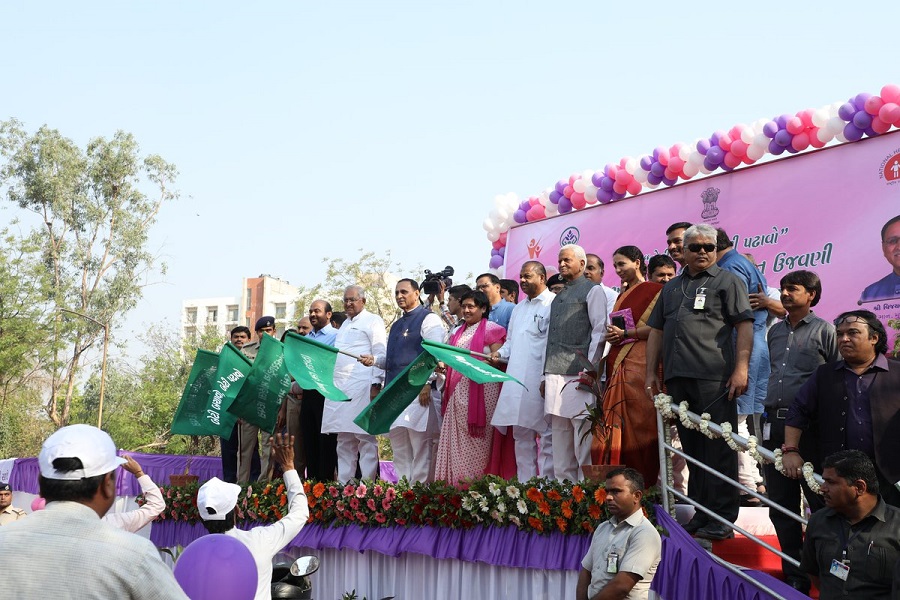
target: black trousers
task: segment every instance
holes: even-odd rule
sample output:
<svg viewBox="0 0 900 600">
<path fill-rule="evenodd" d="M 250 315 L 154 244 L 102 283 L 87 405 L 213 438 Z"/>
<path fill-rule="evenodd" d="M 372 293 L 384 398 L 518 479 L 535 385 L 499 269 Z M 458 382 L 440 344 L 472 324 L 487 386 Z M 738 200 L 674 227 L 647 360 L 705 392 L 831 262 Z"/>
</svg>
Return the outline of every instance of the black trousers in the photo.
<svg viewBox="0 0 900 600">
<path fill-rule="evenodd" d="M 303 443 L 306 455 L 306 468 L 307 478 L 322 481 L 332 481 L 336 479 L 337 459 L 337 454 L 336 450 L 337 434 L 323 434 L 321 430 L 325 398 L 316 390 L 304 390 L 301 411 L 301 420 L 300 424 L 303 435 Z"/>
<path fill-rule="evenodd" d="M 715 423 L 730 422 L 735 432 L 737 428 L 737 403 L 728 399 L 724 381 L 706 380 L 676 377 L 666 380 L 667 391 L 676 403 L 687 401 L 691 411 L 700 414 L 707 412 Z M 719 516 L 731 522 L 737 519 L 740 502 L 738 488 L 710 474 L 689 462 L 689 477 L 688 497 L 703 505 Z M 737 454 L 728 447 L 724 439 L 709 439 L 700 431 L 686 428 L 678 421 L 677 426 L 685 453 L 711 468 L 735 480 L 738 476 Z M 711 521 L 703 512 L 697 511 L 695 519 L 701 524 Z"/>
<path fill-rule="evenodd" d="M 764 464 L 768 496 L 771 500 L 801 516 L 801 494 L 805 495 L 812 511 L 825 507 L 822 497 L 812 492 L 803 481 L 786 477 L 777 471 L 774 464 Z M 774 508 L 769 508 L 769 517 L 773 524 L 783 553 L 799 561 L 803 542 L 802 525 Z M 770 426 L 770 439 L 763 441 L 764 447 L 773 451 L 781 447 L 784 442 L 785 420 L 777 418 L 777 409 L 767 409 L 771 414 L 768 422 Z M 789 563 L 782 560 L 782 570 L 785 578 L 809 582 L 809 578 L 807 574 Z M 807 459 L 806 455 L 801 451 L 801 455 Z"/>
<path fill-rule="evenodd" d="M 237 483 L 237 468 L 239 448 L 238 435 L 238 424 L 235 424 L 230 439 L 220 437 L 220 445 L 223 474 L 223 480 L 230 483 Z M 252 455 L 251 464 L 251 481 L 256 481 L 260 475 L 261 469 L 261 465 L 258 451 Z"/>
</svg>

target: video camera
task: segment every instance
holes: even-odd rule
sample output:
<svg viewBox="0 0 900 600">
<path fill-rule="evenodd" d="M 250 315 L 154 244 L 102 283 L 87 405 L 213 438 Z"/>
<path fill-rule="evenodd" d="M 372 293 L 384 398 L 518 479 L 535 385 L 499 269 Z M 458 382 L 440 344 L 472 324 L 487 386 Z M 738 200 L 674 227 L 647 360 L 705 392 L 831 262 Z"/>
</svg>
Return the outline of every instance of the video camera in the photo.
<svg viewBox="0 0 900 600">
<path fill-rule="evenodd" d="M 445 289 L 449 289 L 452 285 L 452 281 L 451 277 L 455 272 L 453 266 L 446 266 L 443 270 L 437 273 L 433 273 L 429 270 L 424 270 L 425 277 L 421 284 L 421 288 L 424 293 L 430 295 L 440 293 L 440 283 L 443 282 Z"/>
</svg>

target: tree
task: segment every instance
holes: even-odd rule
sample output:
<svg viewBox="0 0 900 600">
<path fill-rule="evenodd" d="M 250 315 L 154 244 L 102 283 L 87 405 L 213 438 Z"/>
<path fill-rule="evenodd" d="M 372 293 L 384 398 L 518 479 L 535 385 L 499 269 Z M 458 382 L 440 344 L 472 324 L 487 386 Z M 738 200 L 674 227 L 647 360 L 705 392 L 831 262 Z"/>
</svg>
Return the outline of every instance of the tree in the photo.
<svg viewBox="0 0 900 600">
<path fill-rule="evenodd" d="M 352 285 L 361 285 L 366 291 L 366 309 L 382 318 L 388 328 L 400 315 L 394 299 L 394 289 L 404 270 L 400 263 L 392 263 L 390 250 L 380 257 L 373 252 L 366 252 L 359 248 L 361 255 L 354 263 L 343 259 L 322 259 L 327 265 L 324 282 L 311 287 L 301 286 L 295 309 L 295 321 L 306 314 L 310 304 L 317 299 L 323 299 L 332 304 L 335 311 L 343 310 L 343 295 L 346 287 Z"/>
<path fill-rule="evenodd" d="M 28 134 L 16 119 L 0 123 L 0 151 L 5 162 L 0 166 L 0 182 L 8 199 L 36 222 L 33 229 L 21 237 L 22 244 L 35 244 L 51 285 L 46 306 L 54 315 L 51 341 L 59 349 L 46 369 L 49 373 L 49 395 L 43 407 L 55 426 L 67 425 L 84 355 L 94 345 L 105 329 L 96 323 L 109 325 L 135 306 L 156 260 L 148 249 L 148 234 L 164 201 L 178 197 L 171 187 L 178 171 L 157 155 L 142 156 L 134 136 L 120 130 L 110 140 L 100 137 L 90 140 L 84 150 L 55 130 L 44 125 L 33 134 Z"/>
</svg>

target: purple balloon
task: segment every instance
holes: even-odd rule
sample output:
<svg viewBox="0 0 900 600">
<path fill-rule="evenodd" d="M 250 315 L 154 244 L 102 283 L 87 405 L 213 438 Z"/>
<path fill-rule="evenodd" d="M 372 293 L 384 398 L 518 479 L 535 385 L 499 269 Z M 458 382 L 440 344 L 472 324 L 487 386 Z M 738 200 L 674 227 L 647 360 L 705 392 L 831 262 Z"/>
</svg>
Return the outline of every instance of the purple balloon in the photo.
<svg viewBox="0 0 900 600">
<path fill-rule="evenodd" d="M 707 170 L 712 171 L 716 170 L 718 167 L 718 163 L 714 162 L 708 155 L 704 160 L 704 166 Z"/>
<path fill-rule="evenodd" d="M 677 179 L 670 179 L 664 176 L 663 176 L 662 180 L 665 185 L 668 186 L 673 186 L 677 181 Z"/>
<path fill-rule="evenodd" d="M 792 135 L 786 130 L 782 129 L 775 135 L 774 140 L 777 144 L 783 147 L 788 147 L 791 143 L 792 139 Z"/>
<path fill-rule="evenodd" d="M 650 170 L 650 174 L 651 173 L 658 177 L 662 177 L 665 171 L 665 166 L 658 162 L 654 162 Z"/>
<path fill-rule="evenodd" d="M 778 144 L 774 139 L 769 142 L 768 149 L 769 153 L 775 155 L 779 155 L 783 153 L 785 147 Z"/>
<path fill-rule="evenodd" d="M 501 247 L 498 252 L 498 255 L 505 258 L 505 246 L 503 247 Z"/>
<path fill-rule="evenodd" d="M 709 139 L 701 139 L 696 143 L 696 148 L 701 155 L 706 155 L 711 146 Z"/>
<path fill-rule="evenodd" d="M 665 148 L 661 146 L 654 148 L 652 155 L 653 160 L 656 161 L 658 160 L 660 154 L 666 152 Z"/>
<path fill-rule="evenodd" d="M 549 193 L 549 200 L 554 204 L 558 204 L 559 200 L 563 197 L 564 197 L 562 193 L 554 189 L 554 190 Z"/>
<path fill-rule="evenodd" d="M 613 192 L 613 200 L 619 200 L 625 197 L 625 194 L 623 193 Z"/>
<path fill-rule="evenodd" d="M 874 137 L 881 134 L 879 134 L 870 126 L 866 128 L 864 132 L 866 136 L 870 137 Z"/>
<path fill-rule="evenodd" d="M 851 122 L 846 124 L 843 130 L 844 135 L 848 141 L 858 141 L 863 135 L 863 130 L 857 127 Z"/>
<path fill-rule="evenodd" d="M 850 102 L 859 110 L 863 110 L 865 106 L 866 101 L 871 97 L 871 94 L 863 92 L 854 97 Z"/>
<path fill-rule="evenodd" d="M 564 197 L 560 201 L 558 206 L 559 208 L 559 212 L 564 214 L 572 211 L 573 207 L 570 200 Z"/>
<path fill-rule="evenodd" d="M 258 579 L 256 565 L 250 550 L 238 540 L 222 534 L 211 534 L 200 537 L 189 545 L 180 556 L 174 567 L 174 576 L 186 594 L 193 600 L 243 600 L 254 597 Z"/>
<path fill-rule="evenodd" d="M 566 187 L 569 185 L 567 180 L 559 180 L 555 185 L 555 189 L 559 194 L 563 194 Z"/>
<path fill-rule="evenodd" d="M 842 120 L 847 121 L 851 121 L 855 114 L 857 110 L 852 103 L 849 102 L 842 104 L 838 111 L 838 115 Z"/>
<path fill-rule="evenodd" d="M 796 149 L 790 144 L 784 148 L 784 150 L 791 154 L 795 154 L 799 152 L 800 151 Z"/>
<path fill-rule="evenodd" d="M 787 114 L 783 114 L 774 119 L 780 129 L 784 129 L 789 121 L 795 115 Z"/>
<path fill-rule="evenodd" d="M 597 196 L 598 200 L 601 204 L 605 204 L 611 201 L 613 196 L 611 190 L 598 189 Z"/>
<path fill-rule="evenodd" d="M 723 163 L 723 164 L 720 165 L 720 168 L 726 172 L 730 172 L 734 170 L 734 168 L 733 167 L 729 167 L 728 165 Z"/>
<path fill-rule="evenodd" d="M 769 138 L 773 139 L 779 130 L 778 124 L 774 121 L 769 121 L 764 125 L 763 130 L 764 135 Z"/>
<path fill-rule="evenodd" d="M 489 264 L 490 268 L 499 268 L 503 263 L 503 257 L 496 255 L 491 257 Z"/>
<path fill-rule="evenodd" d="M 601 180 L 600 189 L 611 192 L 615 183 L 613 179 L 605 175 Z"/>
<path fill-rule="evenodd" d="M 852 121 L 855 126 L 860 129 L 864 130 L 870 126 L 872 122 L 872 117 L 868 113 L 863 110 L 859 110 L 853 117 Z"/>
<path fill-rule="evenodd" d="M 591 180 L 594 186 L 599 188 L 602 180 L 604 176 L 603 172 L 597 171 L 592 175 Z"/>
<path fill-rule="evenodd" d="M 724 159 L 725 152 L 717 145 L 716 146 L 712 146 L 706 155 L 706 159 L 717 165 L 721 163 Z"/>
<path fill-rule="evenodd" d="M 709 140 L 711 148 L 718 147 L 722 132 L 716 131 L 710 136 Z"/>
<path fill-rule="evenodd" d="M 491 252 L 491 256 L 495 256 L 499 254 L 499 253 L 498 249 L 494 248 L 492 248 Z"/>
<path fill-rule="evenodd" d="M 640 164 L 641 168 L 645 171 L 650 171 L 653 161 L 652 157 L 646 155 L 641 157 Z"/>
<path fill-rule="evenodd" d="M 647 178 L 649 183 L 653 185 L 657 185 L 662 182 L 662 177 L 656 175 L 651 172 L 650 174 L 649 172 Z"/>
<path fill-rule="evenodd" d="M 521 202 L 519 206 L 519 210 L 526 212 L 530 209 L 531 205 L 529 200 L 525 200 Z"/>
<path fill-rule="evenodd" d="M 527 221 L 526 211 L 520 210 L 516 210 L 513 216 L 515 222 L 520 223 L 526 223 Z"/>
</svg>

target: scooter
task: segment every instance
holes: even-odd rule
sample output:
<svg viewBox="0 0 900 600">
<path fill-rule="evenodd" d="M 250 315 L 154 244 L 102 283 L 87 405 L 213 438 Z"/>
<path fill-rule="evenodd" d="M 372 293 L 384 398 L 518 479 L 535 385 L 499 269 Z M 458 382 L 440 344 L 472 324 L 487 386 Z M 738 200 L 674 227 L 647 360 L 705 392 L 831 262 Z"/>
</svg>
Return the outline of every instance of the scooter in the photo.
<svg viewBox="0 0 900 600">
<path fill-rule="evenodd" d="M 312 593 L 312 585 L 309 577 L 319 569 L 319 559 L 314 556 L 303 556 L 290 563 L 278 563 L 273 567 L 271 593 L 274 600 L 313 600 Z"/>
</svg>

